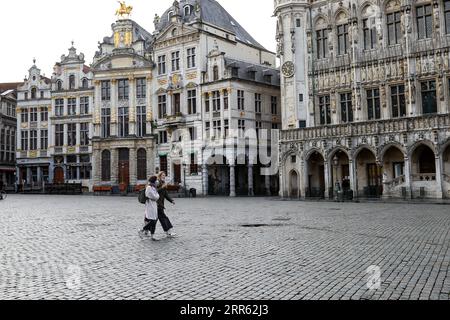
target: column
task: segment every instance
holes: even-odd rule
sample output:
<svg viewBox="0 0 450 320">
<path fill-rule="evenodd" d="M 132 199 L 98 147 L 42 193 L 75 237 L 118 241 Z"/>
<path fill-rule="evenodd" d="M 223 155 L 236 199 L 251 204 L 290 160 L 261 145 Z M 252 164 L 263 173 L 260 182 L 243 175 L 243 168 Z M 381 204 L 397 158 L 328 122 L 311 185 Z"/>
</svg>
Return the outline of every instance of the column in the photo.
<svg viewBox="0 0 450 320">
<path fill-rule="evenodd" d="M 331 178 L 329 170 L 330 170 L 329 165 L 331 165 L 327 162 L 324 162 L 324 166 L 325 186 L 325 197 L 326 199 L 334 197 L 332 196 L 334 195 L 330 194 L 330 186 L 331 186 L 333 182 L 331 181 L 330 183 Z"/>
<path fill-rule="evenodd" d="M 81 144 L 81 135 L 80 128 L 81 130 L 81 125 L 80 123 L 76 123 L 76 142 L 75 144 L 77 149 L 79 149 L 75 151 L 78 152 L 79 152 L 80 147 L 79 147 Z M 79 163 L 79 158 L 77 155 L 77 163 Z"/>
<path fill-rule="evenodd" d="M 101 181 L 101 153 L 97 150 L 93 150 L 92 157 L 92 169 L 91 176 L 93 179 L 93 181 L 94 185 L 95 185 Z"/>
<path fill-rule="evenodd" d="M 81 180 L 80 177 L 81 179 L 80 174 L 80 156 L 78 155 L 76 156 L 77 162 L 77 175 L 76 180 L 79 181 Z M 77 134 L 78 136 L 79 134 L 79 130 L 76 131 L 78 131 Z M 78 123 L 77 125 L 79 125 Z M 76 138 L 78 139 L 78 137 Z M 78 141 L 80 140 L 76 140 Z"/>
<path fill-rule="evenodd" d="M 118 149 L 112 149 L 111 152 L 111 183 L 117 185 L 118 183 Z"/>
<path fill-rule="evenodd" d="M 248 195 L 252 197 L 253 195 L 254 197 L 253 182 L 253 165 L 249 165 L 248 168 Z"/>
<path fill-rule="evenodd" d="M 288 196 L 286 194 L 285 181 L 284 183 L 285 179 L 284 174 L 285 174 L 284 167 L 280 165 L 279 168 L 279 173 L 278 173 L 280 185 L 279 196 L 279 197 L 283 198 Z"/>
<path fill-rule="evenodd" d="M 353 193 L 353 196 L 357 195 L 357 189 L 356 191 L 357 186 L 356 177 L 355 166 L 355 162 L 351 160 L 349 162 L 350 180 L 350 187 Z"/>
<path fill-rule="evenodd" d="M 26 180 L 26 184 L 27 184 L 31 185 L 32 183 L 32 176 L 31 167 L 28 166 L 26 169 L 27 175 Z"/>
<path fill-rule="evenodd" d="M 307 197 L 307 193 L 309 188 L 308 169 L 309 170 L 307 161 L 302 161 L 301 166 L 302 174 L 302 178 L 301 176 L 302 182 L 300 188 L 301 188 L 302 196 L 303 199 Z M 302 189 L 303 187 L 303 191 Z"/>
<path fill-rule="evenodd" d="M 38 166 L 37 169 L 37 179 L 38 185 L 42 185 L 42 167 Z"/>
<path fill-rule="evenodd" d="M 18 192 L 19 190 L 19 189 L 18 185 L 21 184 L 20 177 L 20 169 L 17 165 L 16 167 L 16 171 L 15 182 L 15 192 Z"/>
<path fill-rule="evenodd" d="M 134 77 L 130 77 L 129 80 L 129 134 L 132 135 L 136 134 L 137 130 L 136 129 L 136 96 L 135 81 Z"/>
<path fill-rule="evenodd" d="M 271 184 L 271 177 L 270 175 L 266 175 L 265 178 L 265 182 L 266 196 L 271 196 L 271 188 L 270 190 Z"/>
<path fill-rule="evenodd" d="M 437 156 L 436 159 L 436 196 L 438 199 L 442 199 L 444 194 L 443 179 L 443 172 L 442 168 L 443 168 L 442 158 L 439 156 Z"/>
<path fill-rule="evenodd" d="M 236 191 L 235 186 L 236 188 L 235 181 L 235 165 L 233 164 L 234 165 L 230 165 L 230 197 L 236 197 Z"/>
<path fill-rule="evenodd" d="M 205 163 L 202 168 L 203 182 L 203 192 L 204 196 L 207 196 L 208 194 L 208 184 L 209 186 L 208 177 L 208 167 Z"/>
<path fill-rule="evenodd" d="M 405 157 L 404 161 L 405 169 L 405 182 L 407 190 L 407 194 L 406 197 L 412 199 L 414 195 L 413 193 L 413 189 L 411 175 L 411 163 L 409 158 Z"/>
<path fill-rule="evenodd" d="M 132 148 L 134 149 L 130 149 L 129 159 L 130 181 L 130 185 L 135 186 L 137 183 L 137 153 L 136 149 Z"/>
<path fill-rule="evenodd" d="M 118 124 L 117 126 L 118 120 L 118 104 L 117 81 L 116 79 L 112 79 L 111 82 L 111 132 L 111 136 L 117 136 L 118 134 Z"/>
</svg>

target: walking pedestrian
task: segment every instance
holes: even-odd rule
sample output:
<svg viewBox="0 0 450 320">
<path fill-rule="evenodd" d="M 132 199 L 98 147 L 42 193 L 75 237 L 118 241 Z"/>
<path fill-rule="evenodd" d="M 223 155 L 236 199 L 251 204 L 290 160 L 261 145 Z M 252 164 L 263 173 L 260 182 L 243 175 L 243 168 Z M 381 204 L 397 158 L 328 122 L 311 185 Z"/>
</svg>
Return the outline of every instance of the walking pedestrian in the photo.
<svg viewBox="0 0 450 320">
<path fill-rule="evenodd" d="M 146 188 L 145 195 L 147 199 L 145 207 L 145 220 L 147 224 L 145 226 L 139 233 L 140 237 L 147 236 L 149 232 L 153 241 L 159 241 L 155 236 L 156 227 L 158 218 L 158 207 L 157 202 L 159 199 L 159 195 L 157 189 L 157 176 L 152 176 L 149 180 L 149 182 Z"/>
<path fill-rule="evenodd" d="M 158 207 L 158 218 L 164 231 L 169 238 L 173 238 L 177 236 L 177 234 L 173 232 L 173 226 L 170 220 L 167 216 L 165 212 L 166 208 L 165 207 L 165 199 L 174 205 L 175 205 L 175 202 L 170 196 L 167 189 L 166 179 L 166 175 L 163 171 L 158 174 L 158 186 L 159 200 L 157 201 Z"/>
</svg>

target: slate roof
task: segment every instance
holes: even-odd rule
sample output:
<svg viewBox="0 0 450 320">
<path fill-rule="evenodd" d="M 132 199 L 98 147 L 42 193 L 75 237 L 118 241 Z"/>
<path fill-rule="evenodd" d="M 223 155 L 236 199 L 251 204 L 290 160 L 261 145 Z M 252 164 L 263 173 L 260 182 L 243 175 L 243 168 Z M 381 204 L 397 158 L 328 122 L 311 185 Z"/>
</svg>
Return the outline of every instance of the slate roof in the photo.
<svg viewBox="0 0 450 320">
<path fill-rule="evenodd" d="M 22 83 L 0 83 L 0 93 L 3 93 L 10 90 L 17 90 L 18 86 L 24 84 Z"/>
<path fill-rule="evenodd" d="M 237 40 L 242 43 L 253 46 L 265 51 L 268 51 L 251 36 L 216 0 L 198 0 L 201 8 L 201 18 L 202 22 L 216 26 L 222 29 L 226 30 L 235 35 Z M 183 8 L 187 4 L 195 6 L 196 0 L 180 0 L 180 13 L 183 21 L 188 22 L 194 21 L 196 19 L 194 11 L 189 16 L 185 16 Z M 168 17 L 168 13 L 172 10 L 172 6 L 162 15 L 159 23 L 156 29 L 158 31 L 164 30 L 170 23 Z"/>
<path fill-rule="evenodd" d="M 225 63 L 227 68 L 237 68 L 237 76 L 232 76 L 235 78 L 263 83 L 276 86 L 280 86 L 280 71 L 269 66 L 253 64 L 229 58 L 225 58 Z M 265 75 L 271 75 L 271 82 L 266 81 Z M 255 79 L 252 78 L 251 72 L 255 72 Z"/>
</svg>

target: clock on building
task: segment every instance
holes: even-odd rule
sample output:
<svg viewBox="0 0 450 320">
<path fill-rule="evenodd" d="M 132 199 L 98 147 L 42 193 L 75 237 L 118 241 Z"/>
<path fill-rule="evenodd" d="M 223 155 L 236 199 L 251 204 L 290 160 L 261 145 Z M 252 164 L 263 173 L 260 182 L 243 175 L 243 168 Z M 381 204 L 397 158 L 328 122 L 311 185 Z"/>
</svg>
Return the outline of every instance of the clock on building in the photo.
<svg viewBox="0 0 450 320">
<path fill-rule="evenodd" d="M 284 63 L 282 67 L 282 72 L 285 77 L 289 78 L 294 76 L 295 72 L 295 67 L 293 62 L 289 61 L 288 61 Z"/>
</svg>

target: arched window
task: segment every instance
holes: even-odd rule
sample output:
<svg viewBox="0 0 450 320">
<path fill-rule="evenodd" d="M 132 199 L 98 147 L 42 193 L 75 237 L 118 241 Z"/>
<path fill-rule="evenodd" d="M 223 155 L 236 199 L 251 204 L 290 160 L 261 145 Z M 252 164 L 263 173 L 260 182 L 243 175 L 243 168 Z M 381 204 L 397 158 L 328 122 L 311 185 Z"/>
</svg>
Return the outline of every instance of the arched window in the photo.
<svg viewBox="0 0 450 320">
<path fill-rule="evenodd" d="M 213 81 L 218 81 L 219 79 L 219 70 L 218 66 L 214 66 L 213 69 Z"/>
<path fill-rule="evenodd" d="M 37 89 L 33 87 L 31 90 L 31 99 L 36 99 L 36 97 Z"/>
<path fill-rule="evenodd" d="M 61 80 L 58 80 L 56 83 L 56 89 L 57 91 L 61 91 L 63 88 L 63 84 Z"/>
<path fill-rule="evenodd" d="M 89 84 L 88 79 L 84 78 L 82 81 L 82 88 L 84 89 L 88 89 Z"/>
<path fill-rule="evenodd" d="M 137 153 L 137 179 L 140 180 L 146 180 L 147 178 L 147 154 L 145 149 L 139 149 Z"/>
<path fill-rule="evenodd" d="M 75 89 L 75 77 L 74 75 L 70 75 L 69 78 L 69 89 Z"/>
<path fill-rule="evenodd" d="M 190 16 L 192 13 L 192 6 L 190 5 L 186 5 L 184 8 L 184 15 L 186 16 Z"/>
<path fill-rule="evenodd" d="M 168 16 L 168 17 L 169 22 L 171 18 L 174 14 L 174 11 L 169 11 Z"/>
<path fill-rule="evenodd" d="M 110 181 L 111 179 L 111 154 L 109 150 L 104 150 L 102 153 L 102 157 L 101 161 L 102 165 L 102 181 Z"/>
</svg>

